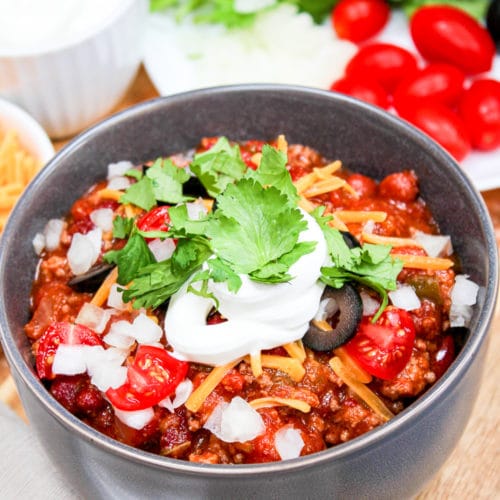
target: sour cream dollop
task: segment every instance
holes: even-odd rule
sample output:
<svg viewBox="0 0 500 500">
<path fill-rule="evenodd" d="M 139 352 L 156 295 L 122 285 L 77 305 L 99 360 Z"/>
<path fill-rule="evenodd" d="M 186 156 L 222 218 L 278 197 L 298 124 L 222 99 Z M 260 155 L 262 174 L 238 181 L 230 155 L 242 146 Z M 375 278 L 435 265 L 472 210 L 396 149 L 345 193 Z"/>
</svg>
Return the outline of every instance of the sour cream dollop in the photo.
<svg viewBox="0 0 500 500">
<path fill-rule="evenodd" d="M 165 320 L 165 333 L 176 354 L 190 361 L 214 366 L 225 364 L 242 356 L 273 348 L 302 338 L 309 326 L 309 322 L 318 309 L 324 285 L 318 281 L 321 267 L 328 262 L 327 246 L 321 228 L 311 216 L 303 212 L 308 228 L 299 234 L 299 241 L 317 241 L 314 251 L 301 257 L 289 270 L 292 279 L 287 283 L 271 284 L 259 283 L 251 280 L 245 275 L 240 276 L 243 284 L 236 294 L 228 290 L 226 283 L 209 282 L 209 291 L 219 300 L 219 311 L 228 321 L 219 324 L 207 325 L 205 320 L 213 305 L 213 301 L 187 291 L 188 283 L 171 297 Z"/>
</svg>

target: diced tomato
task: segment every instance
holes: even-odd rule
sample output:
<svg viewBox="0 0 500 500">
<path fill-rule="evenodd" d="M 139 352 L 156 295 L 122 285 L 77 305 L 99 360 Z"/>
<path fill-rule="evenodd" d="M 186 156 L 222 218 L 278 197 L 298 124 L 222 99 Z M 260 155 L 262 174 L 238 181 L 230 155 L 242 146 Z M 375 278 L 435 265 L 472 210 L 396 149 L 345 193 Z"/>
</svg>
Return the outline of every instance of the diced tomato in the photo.
<svg viewBox="0 0 500 500">
<path fill-rule="evenodd" d="M 412 318 L 408 312 L 389 305 L 384 311 L 376 323 L 372 323 L 371 317 L 364 317 L 355 336 L 343 346 L 349 354 L 361 367 L 374 376 L 386 380 L 391 380 L 404 369 L 411 356 L 415 338 L 415 329 Z"/>
<path fill-rule="evenodd" d="M 67 322 L 53 322 L 46 330 L 40 339 L 36 356 L 36 366 L 39 378 L 52 379 L 56 376 L 52 372 L 52 366 L 55 354 L 60 344 L 78 345 L 79 344 L 92 346 L 97 345 L 103 346 L 102 340 L 96 333 L 86 326 Z"/>
<path fill-rule="evenodd" d="M 127 411 L 141 410 L 152 406 L 174 393 L 175 389 L 185 377 L 188 369 L 188 363 L 172 357 L 165 349 L 153 346 L 139 345 L 134 360 L 128 365 L 127 380 L 122 386 L 115 389 L 112 388 L 105 392 L 110 401 L 116 408 Z"/>
</svg>

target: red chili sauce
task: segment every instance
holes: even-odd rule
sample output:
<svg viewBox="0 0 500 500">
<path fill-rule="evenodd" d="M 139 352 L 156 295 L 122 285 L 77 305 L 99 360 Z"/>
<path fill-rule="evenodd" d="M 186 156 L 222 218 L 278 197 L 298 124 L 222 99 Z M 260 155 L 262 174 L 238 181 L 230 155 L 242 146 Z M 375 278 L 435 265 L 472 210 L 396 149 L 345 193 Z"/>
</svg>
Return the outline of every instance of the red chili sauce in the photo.
<svg viewBox="0 0 500 500">
<path fill-rule="evenodd" d="M 274 433 L 288 423 L 300 431 L 304 444 L 300 455 L 313 453 L 350 440 L 384 423 L 384 419 L 365 404 L 332 369 L 329 363 L 333 352 L 316 352 L 309 348 L 304 362 L 305 376 L 298 382 L 279 370 L 264 367 L 262 375 L 255 377 L 248 362 L 242 361 L 225 376 L 196 412 L 191 412 L 182 405 L 173 412 L 155 405 L 153 420 L 141 430 L 134 430 L 118 419 L 105 395 L 92 384 L 87 373 L 71 376 L 61 375 L 43 380 L 48 390 L 66 409 L 97 430 L 123 443 L 158 454 L 196 462 L 218 464 L 266 462 L 280 460 L 274 441 Z M 374 377 L 368 386 L 393 414 L 397 414 L 432 385 L 443 373 L 454 358 L 454 340 L 445 333 L 449 325 L 450 292 L 456 273 L 452 270 L 421 270 L 404 267 L 397 281 L 411 283 L 419 293 L 421 307 L 408 313 L 414 325 L 415 335 L 408 364 L 390 380 Z M 115 201 L 103 198 L 98 193 L 106 186 L 105 181 L 93 187 L 73 205 L 66 219 L 60 246 L 54 251 L 43 251 L 31 298 L 33 315 L 24 330 L 32 343 L 34 356 L 39 357 L 40 340 L 53 322 L 73 322 L 84 302 L 91 301 L 92 294 L 67 285 L 72 276 L 66 255 L 73 233 L 87 233 L 93 226 L 89 214 L 97 208 L 107 207 L 123 215 L 124 207 Z M 391 174 L 379 182 L 366 176 L 341 170 L 337 175 L 345 179 L 353 190 L 338 189 L 308 200 L 326 206 L 326 211 L 346 210 L 383 211 L 388 215 L 385 221 L 373 224 L 372 232 L 377 235 L 410 238 L 416 229 L 437 235 L 438 228 L 424 201 L 419 196 L 418 178 L 410 169 Z M 285 406 L 258 409 L 266 427 L 265 432 L 251 441 L 226 443 L 202 427 L 219 401 L 230 401 L 236 395 L 248 401 L 269 396 L 299 399 L 312 407 L 308 413 Z M 329 162 L 318 153 L 305 145 L 290 145 L 288 149 L 288 168 L 294 181 Z M 196 388 L 210 374 L 211 367 L 190 363 L 187 374 Z M 241 144 L 242 158 L 252 168 L 256 167 L 252 159 L 263 147 L 259 140 Z M 123 319 L 132 321 L 139 312 L 130 308 L 111 317 L 101 338 L 109 331 L 112 323 Z M 100 260 L 106 251 L 123 247 L 126 242 L 106 234 L 104 240 Z M 392 253 L 425 255 L 423 249 L 412 247 L 393 248 Z M 359 237 L 363 229 L 362 223 L 346 223 L 350 232 Z M 216 142 L 213 138 L 205 138 L 198 150 L 208 149 Z M 162 325 L 164 310 L 160 308 L 152 312 Z M 269 353 L 288 356 L 282 346 Z M 175 155 L 176 164 L 182 163 L 182 155 Z M 219 321 L 216 315 L 209 318 L 209 322 Z M 137 218 L 145 212 L 136 209 Z M 128 363 L 133 359 L 133 349 Z"/>
</svg>

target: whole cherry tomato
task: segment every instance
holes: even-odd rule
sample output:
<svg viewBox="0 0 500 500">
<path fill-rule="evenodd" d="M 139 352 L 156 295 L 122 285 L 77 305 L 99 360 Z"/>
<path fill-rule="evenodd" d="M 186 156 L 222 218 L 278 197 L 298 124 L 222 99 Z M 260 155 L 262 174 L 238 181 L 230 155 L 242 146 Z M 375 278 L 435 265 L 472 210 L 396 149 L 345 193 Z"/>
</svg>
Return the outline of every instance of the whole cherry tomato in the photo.
<svg viewBox="0 0 500 500">
<path fill-rule="evenodd" d="M 361 42 L 375 35 L 384 27 L 388 20 L 390 13 L 390 9 L 385 0 L 340 0 L 333 9 L 331 15 L 331 20 L 333 27 L 339 38 L 349 40 L 353 42 Z"/>
<path fill-rule="evenodd" d="M 397 87 L 394 93 L 394 105 L 397 110 L 405 106 L 414 106 L 422 104 L 422 102 L 433 102 L 451 106 L 457 103 L 464 89 L 465 74 L 458 68 L 449 64 L 443 63 L 432 63 L 427 66 L 418 70 L 412 75 L 404 79 Z"/>
<path fill-rule="evenodd" d="M 429 104 L 431 103 L 411 108 L 405 108 L 401 114 L 401 116 L 424 132 L 437 142 L 453 156 L 457 161 L 461 161 L 468 153 L 471 149 L 471 145 L 468 131 L 462 119 L 455 112 L 441 104 Z"/>
<path fill-rule="evenodd" d="M 367 372 L 379 378 L 386 380 L 392 379 L 405 368 L 411 356 L 415 338 L 415 329 L 413 321 L 409 313 L 401 309 L 389 305 L 376 322 L 372 324 L 371 317 L 364 317 L 354 337 L 344 345 L 345 350 Z"/>
<path fill-rule="evenodd" d="M 471 16 L 461 9 L 450 6 L 438 5 L 420 7 L 410 19 L 410 29 L 413 40 L 418 50 L 425 59 L 435 62 L 447 62 L 461 68 L 466 74 L 475 74 L 490 70 L 495 52 L 495 46 L 491 37 L 486 29 L 482 26 Z"/>
<path fill-rule="evenodd" d="M 482 79 L 474 81 L 469 89 L 465 91 L 459 105 L 459 114 L 463 119 L 469 131 L 473 148 L 486 151 L 492 150 L 500 146 L 500 82 L 492 79 Z"/>
<path fill-rule="evenodd" d="M 49 325 L 39 340 L 36 356 L 36 364 L 37 372 L 40 378 L 52 379 L 56 376 L 52 372 L 52 366 L 55 354 L 60 344 L 77 345 L 79 344 L 93 346 L 97 345 L 102 346 L 104 345 L 100 337 L 91 329 L 83 325 L 66 322 L 54 322 Z"/>
<path fill-rule="evenodd" d="M 387 93 L 383 87 L 375 80 L 370 80 L 369 78 L 361 79 L 354 77 L 345 77 L 336 81 L 331 85 L 330 90 L 346 94 L 364 101 L 371 104 L 387 109 L 389 108 L 389 98 Z"/>
<path fill-rule="evenodd" d="M 145 345 L 139 345 L 133 361 L 128 367 L 127 380 L 121 387 L 108 389 L 106 394 L 110 401 L 116 408 L 127 411 L 141 410 L 155 405 L 173 393 L 181 381 L 185 378 L 189 363 L 175 359 L 163 348 Z"/>
<path fill-rule="evenodd" d="M 414 55 L 405 49 L 395 45 L 386 43 L 374 43 L 361 47 L 348 64 L 345 71 L 346 76 L 359 79 L 370 78 L 376 80 L 387 92 L 391 93 L 403 78 L 417 69 L 417 61 Z"/>
</svg>

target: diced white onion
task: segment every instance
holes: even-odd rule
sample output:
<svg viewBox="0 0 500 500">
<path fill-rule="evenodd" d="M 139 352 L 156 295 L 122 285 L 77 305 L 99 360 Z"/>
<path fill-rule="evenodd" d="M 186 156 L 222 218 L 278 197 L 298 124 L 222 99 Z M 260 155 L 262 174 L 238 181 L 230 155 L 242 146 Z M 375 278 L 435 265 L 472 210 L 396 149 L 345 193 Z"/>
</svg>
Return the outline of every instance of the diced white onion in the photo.
<svg viewBox="0 0 500 500">
<path fill-rule="evenodd" d="M 170 238 L 163 240 L 159 239 L 155 239 L 148 243 L 149 248 L 153 254 L 157 262 L 160 262 L 169 259 L 172 255 L 175 249 L 175 242 Z"/>
<path fill-rule="evenodd" d="M 256 12 L 261 9 L 272 6 L 276 3 L 276 0 L 234 0 L 234 9 L 236 12 L 245 14 L 250 13 Z"/>
<path fill-rule="evenodd" d="M 34 248 L 35 254 L 40 255 L 45 247 L 45 238 L 43 234 L 41 233 L 37 233 L 33 239 L 32 242 Z"/>
<path fill-rule="evenodd" d="M 132 324 L 132 332 L 134 336 L 138 343 L 147 343 L 158 342 L 161 338 L 163 334 L 162 328 L 150 318 L 146 314 L 140 313 L 134 320 Z"/>
<path fill-rule="evenodd" d="M 371 234 L 374 232 L 375 226 L 375 221 L 371 220 L 367 220 L 363 226 L 363 232 L 370 234 Z"/>
<path fill-rule="evenodd" d="M 287 425 L 278 430 L 275 434 L 275 447 L 279 454 L 282 460 L 291 459 L 299 457 L 304 444 L 304 442 L 300 431 L 291 426 Z"/>
<path fill-rule="evenodd" d="M 375 314 L 380 307 L 380 303 L 369 294 L 363 291 L 360 294 L 363 306 L 363 316 L 369 316 Z"/>
<path fill-rule="evenodd" d="M 84 303 L 75 320 L 75 323 L 84 325 L 92 329 L 97 333 L 102 333 L 104 330 L 113 312 L 112 310 L 102 308 L 90 303 Z"/>
<path fill-rule="evenodd" d="M 119 177 L 114 177 L 110 179 L 107 185 L 107 188 L 111 190 L 124 190 L 128 188 L 131 184 L 130 180 L 128 177 L 124 176 L 117 176 Z"/>
<path fill-rule="evenodd" d="M 469 280 L 467 275 L 457 275 L 455 278 L 455 283 L 451 291 L 450 325 L 454 327 L 457 326 L 468 326 L 472 317 L 472 306 L 476 303 L 479 286 L 471 280 Z"/>
<path fill-rule="evenodd" d="M 94 264 L 100 255 L 102 243 L 102 230 L 98 227 L 85 234 L 91 244 L 93 249 L 93 260 L 92 264 Z"/>
<path fill-rule="evenodd" d="M 88 374 L 92 376 L 98 370 L 103 367 L 120 367 L 123 363 L 128 355 L 128 351 L 112 347 L 105 349 L 101 346 L 85 346 L 85 356 Z"/>
<path fill-rule="evenodd" d="M 73 235 L 70 247 L 68 250 L 67 255 L 69 266 L 74 275 L 79 275 L 87 272 L 96 261 L 100 254 L 102 239 L 102 230 L 97 228 L 85 234 L 77 233 Z"/>
<path fill-rule="evenodd" d="M 49 251 L 54 250 L 59 247 L 61 236 L 64 226 L 64 222 L 59 219 L 50 219 L 45 226 L 43 233 L 45 238 L 45 246 Z"/>
<path fill-rule="evenodd" d="M 131 162 L 127 161 L 120 161 L 118 162 L 109 164 L 107 168 L 108 171 L 107 176 L 108 180 L 113 178 L 122 176 L 129 170 L 134 168 L 134 166 Z"/>
<path fill-rule="evenodd" d="M 119 419 L 127 426 L 137 430 L 143 429 L 154 417 L 154 412 L 152 408 L 147 408 L 143 410 L 131 411 L 125 411 L 114 408 L 115 415 Z"/>
<path fill-rule="evenodd" d="M 124 310 L 128 307 L 123 301 L 122 296 L 122 292 L 118 290 L 121 286 L 115 283 L 111 286 L 107 301 L 107 305 L 112 308 L 119 310 Z"/>
<path fill-rule="evenodd" d="M 452 302 L 456 305 L 467 305 L 471 306 L 475 304 L 477 299 L 477 295 L 479 287 L 476 283 L 469 279 L 467 275 L 456 275 L 455 279 L 455 283 L 451 291 L 451 298 Z"/>
<path fill-rule="evenodd" d="M 319 307 L 317 312 L 313 320 L 321 321 L 331 317 L 336 313 L 339 309 L 338 303 L 333 298 L 329 297 L 320 301 Z"/>
<path fill-rule="evenodd" d="M 446 235 L 432 235 L 417 231 L 414 236 L 415 240 L 420 243 L 426 252 L 430 257 L 443 257 L 451 255 L 453 253 L 453 249 L 450 236 Z"/>
<path fill-rule="evenodd" d="M 200 201 L 190 202 L 191 203 L 186 203 L 187 213 L 189 218 L 193 220 L 197 220 L 202 216 L 206 215 L 207 214 L 207 210 L 205 206 L 201 200 Z"/>
<path fill-rule="evenodd" d="M 395 290 L 388 293 L 389 297 L 391 301 L 394 306 L 407 311 L 411 311 L 420 308 L 421 302 L 415 291 L 413 287 L 409 285 L 401 285 Z"/>
<path fill-rule="evenodd" d="M 187 378 L 179 384 L 176 389 L 175 394 L 173 401 L 170 396 L 166 398 L 159 403 L 158 402 L 159 406 L 163 407 L 173 413 L 175 409 L 179 407 L 185 403 L 191 394 L 193 389 L 193 384 L 191 380 Z"/>
<path fill-rule="evenodd" d="M 90 218 L 94 225 L 101 229 L 102 231 L 107 232 L 111 231 L 113 228 L 113 221 L 114 213 L 111 208 L 102 208 L 94 210 L 90 214 Z"/>
<path fill-rule="evenodd" d="M 125 366 L 105 365 L 101 365 L 94 368 L 91 377 L 91 381 L 100 391 L 105 392 L 111 388 L 117 388 L 123 385 L 127 379 L 127 369 Z"/>
<path fill-rule="evenodd" d="M 237 396 L 229 403 L 222 402 L 217 405 L 203 427 L 208 429 L 220 439 L 226 442 L 243 442 L 254 439 L 265 431 L 265 425 L 259 413 L 254 409 L 241 397 Z"/>
<path fill-rule="evenodd" d="M 55 353 L 52 367 L 52 371 L 54 374 L 69 375 L 73 375 L 86 372 L 86 363 L 84 346 L 80 344 L 76 345 L 60 344 Z"/>
<path fill-rule="evenodd" d="M 134 331 L 131 323 L 125 320 L 121 320 L 113 323 L 108 334 L 103 337 L 104 342 L 109 345 L 121 349 L 127 349 L 133 345 L 135 341 Z"/>
</svg>

